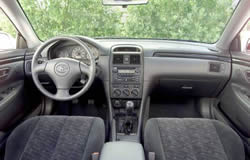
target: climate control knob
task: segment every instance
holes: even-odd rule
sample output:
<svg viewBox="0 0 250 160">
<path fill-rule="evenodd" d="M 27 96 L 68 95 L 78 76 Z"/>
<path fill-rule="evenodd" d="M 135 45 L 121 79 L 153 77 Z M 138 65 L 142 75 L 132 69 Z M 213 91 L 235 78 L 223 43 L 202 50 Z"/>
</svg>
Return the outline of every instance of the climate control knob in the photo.
<svg viewBox="0 0 250 160">
<path fill-rule="evenodd" d="M 131 92 L 132 96 L 136 97 L 140 94 L 139 93 L 138 89 L 133 89 Z"/>
<path fill-rule="evenodd" d="M 119 97 L 121 94 L 121 90 L 119 89 L 115 89 L 113 92 L 113 96 L 115 97 Z"/>
<path fill-rule="evenodd" d="M 130 91 L 128 89 L 124 89 L 122 93 L 123 93 L 124 96 L 128 97 L 130 95 Z"/>
</svg>

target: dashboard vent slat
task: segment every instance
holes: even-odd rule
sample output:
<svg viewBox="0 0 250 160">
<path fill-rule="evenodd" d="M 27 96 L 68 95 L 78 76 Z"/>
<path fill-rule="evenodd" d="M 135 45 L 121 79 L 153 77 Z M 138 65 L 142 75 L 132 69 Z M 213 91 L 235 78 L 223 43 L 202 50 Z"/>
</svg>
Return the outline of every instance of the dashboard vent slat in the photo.
<svg viewBox="0 0 250 160">
<path fill-rule="evenodd" d="M 113 60 L 113 64 L 123 64 L 123 57 L 124 59 L 123 55 L 114 55 Z"/>
<path fill-rule="evenodd" d="M 131 55 L 130 58 L 130 64 L 136 64 L 134 65 L 140 64 L 140 55 Z"/>
<path fill-rule="evenodd" d="M 140 48 L 136 47 L 118 47 L 114 49 L 113 52 L 139 52 L 137 53 L 141 52 Z"/>
</svg>

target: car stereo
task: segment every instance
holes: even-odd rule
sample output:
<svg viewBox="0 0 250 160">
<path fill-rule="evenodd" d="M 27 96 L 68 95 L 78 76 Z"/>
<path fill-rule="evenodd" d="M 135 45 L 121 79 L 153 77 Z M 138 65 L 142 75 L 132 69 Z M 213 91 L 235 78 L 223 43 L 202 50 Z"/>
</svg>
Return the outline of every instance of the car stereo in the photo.
<svg viewBox="0 0 250 160">
<path fill-rule="evenodd" d="M 117 47 L 116 50 L 112 52 L 111 67 L 111 98 L 122 98 L 137 99 L 141 98 L 142 94 L 143 67 L 142 62 L 142 50 L 133 50 L 133 52 L 130 52 L 129 49 L 124 50 L 123 48 L 122 52 L 117 51 Z"/>
</svg>

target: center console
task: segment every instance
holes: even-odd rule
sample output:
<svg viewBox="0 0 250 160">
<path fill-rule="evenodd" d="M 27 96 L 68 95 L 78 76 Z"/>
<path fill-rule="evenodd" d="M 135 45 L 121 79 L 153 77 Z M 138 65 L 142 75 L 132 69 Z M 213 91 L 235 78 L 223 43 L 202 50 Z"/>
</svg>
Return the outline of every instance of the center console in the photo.
<svg viewBox="0 0 250 160">
<path fill-rule="evenodd" d="M 120 45 L 112 48 L 111 52 L 110 67 L 110 95 L 111 99 L 114 118 L 116 122 L 116 134 L 117 140 L 122 140 L 123 136 L 129 136 L 136 135 L 138 128 L 138 119 L 143 90 L 143 68 L 144 70 L 143 61 L 143 51 L 140 46 Z"/>
<path fill-rule="evenodd" d="M 106 143 L 103 148 L 100 156 L 100 160 L 145 160 L 145 157 L 143 148 L 141 144 L 140 143 L 128 142 L 108 142 L 110 143 Z"/>
</svg>

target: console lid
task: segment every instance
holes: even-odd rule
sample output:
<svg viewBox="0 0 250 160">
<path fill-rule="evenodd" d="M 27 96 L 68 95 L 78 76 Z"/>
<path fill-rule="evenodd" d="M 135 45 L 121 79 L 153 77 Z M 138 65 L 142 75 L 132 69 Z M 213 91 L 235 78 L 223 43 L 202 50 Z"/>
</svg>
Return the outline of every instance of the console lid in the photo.
<svg viewBox="0 0 250 160">
<path fill-rule="evenodd" d="M 101 153 L 100 160 L 145 160 L 144 151 L 142 145 L 139 143 L 131 142 L 127 142 L 121 141 L 123 142 L 110 142 L 105 144 L 103 148 Z"/>
</svg>

